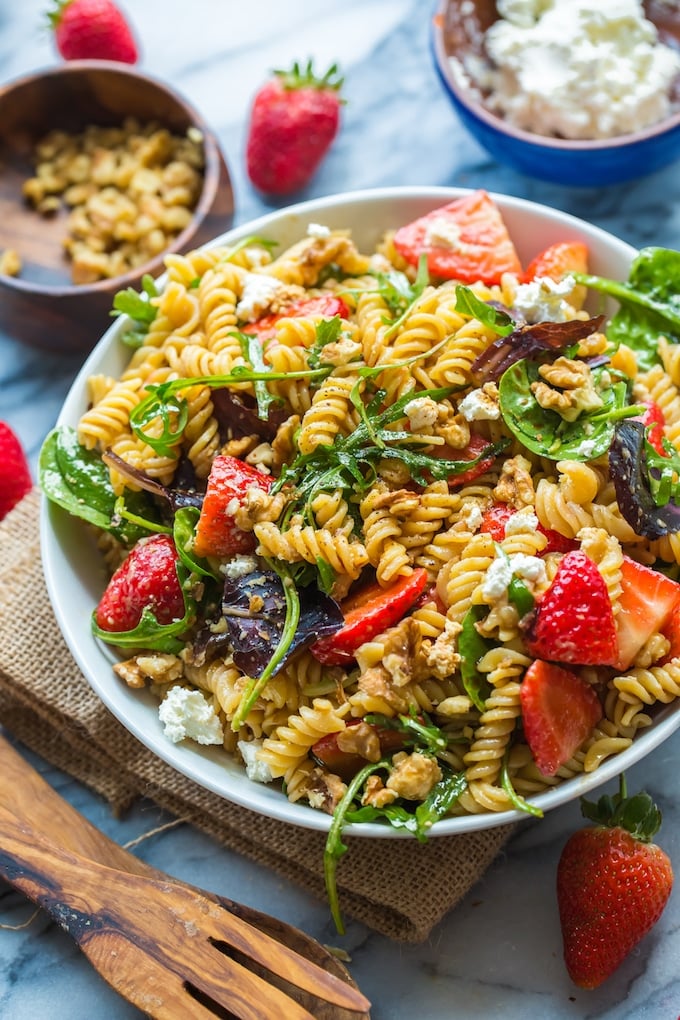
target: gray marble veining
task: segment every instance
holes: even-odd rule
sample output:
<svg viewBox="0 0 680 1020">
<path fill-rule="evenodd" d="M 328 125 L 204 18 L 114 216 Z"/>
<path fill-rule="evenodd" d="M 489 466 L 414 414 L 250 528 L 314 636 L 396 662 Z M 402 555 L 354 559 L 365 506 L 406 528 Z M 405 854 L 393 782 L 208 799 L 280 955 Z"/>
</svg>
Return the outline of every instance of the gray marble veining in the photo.
<svg viewBox="0 0 680 1020">
<path fill-rule="evenodd" d="M 468 136 L 456 118 L 433 70 L 429 47 L 431 5 L 420 0 L 255 0 L 197 0 L 181 5 L 159 0 L 127 2 L 143 47 L 143 67 L 148 73 L 172 81 L 212 124 L 226 152 L 234 182 L 237 224 L 270 208 L 249 186 L 243 167 L 246 116 L 253 93 L 271 69 L 311 55 L 322 65 L 338 60 L 347 76 L 341 136 L 302 198 L 373 186 L 415 183 L 479 187 L 539 201 L 594 222 L 636 246 L 655 244 L 680 248 L 680 166 L 638 181 L 604 189 L 568 189 L 531 180 L 499 166 Z M 469 896 L 418 946 L 400 946 L 353 923 L 342 943 L 352 957 L 351 972 L 374 1004 L 374 1020 L 502 1018 L 506 1020 L 676 1020 L 680 1015 L 680 899 L 676 891 L 656 928 L 611 980 L 596 992 L 580 992 L 569 982 L 563 966 L 554 892 L 555 869 L 563 842 L 580 821 L 576 804 L 556 810 L 539 823 L 526 822 Z M 0 928 L 0 1016 L 5 1020 L 131 1020 L 139 1016 L 101 981 L 63 933 L 40 914 L 24 929 Z M 162 869 L 281 916 L 325 942 L 338 944 L 325 906 L 184 825 L 142 843 L 135 852 Z M 15 338 L 0 335 L 0 418 L 11 423 L 30 452 L 34 469 L 40 444 L 52 425 L 79 363 L 27 349 Z M 43 25 L 45 0 L 0 1 L 0 84 L 57 60 Z M 629 772 L 629 787 L 645 786 L 664 810 L 663 844 L 680 869 L 680 810 L 676 796 L 680 732 Z M 29 758 L 81 812 L 122 844 L 164 821 L 155 806 L 142 803 L 123 820 L 113 818 L 102 801 L 31 754 Z M 31 917 L 32 905 L 0 883 L 0 924 L 17 925 Z"/>
</svg>

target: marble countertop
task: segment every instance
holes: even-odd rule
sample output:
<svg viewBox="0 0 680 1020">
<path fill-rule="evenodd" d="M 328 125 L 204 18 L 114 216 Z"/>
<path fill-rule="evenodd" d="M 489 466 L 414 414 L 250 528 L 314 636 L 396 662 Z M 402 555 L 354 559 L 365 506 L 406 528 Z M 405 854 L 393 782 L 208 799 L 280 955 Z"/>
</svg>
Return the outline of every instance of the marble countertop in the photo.
<svg viewBox="0 0 680 1020">
<path fill-rule="evenodd" d="M 230 0 L 169 4 L 164 0 L 126 0 L 143 47 L 142 68 L 173 83 L 202 112 L 221 140 L 233 176 L 237 224 L 266 212 L 269 206 L 251 189 L 244 171 L 245 124 L 251 96 L 272 69 L 312 55 L 320 66 L 338 60 L 346 75 L 342 133 L 303 198 L 380 185 L 422 184 L 478 187 L 538 201 L 588 219 L 638 247 L 649 243 L 680 248 L 680 165 L 629 184 L 599 189 L 568 189 L 528 179 L 498 165 L 469 137 L 456 118 L 433 69 L 429 47 L 431 4 L 418 0 L 253 0 L 246 4 Z M 593 1018 L 676 1020 L 680 1013 L 680 897 L 676 891 L 658 924 L 612 979 L 597 991 L 585 993 L 572 986 L 563 967 L 553 881 L 561 847 L 581 818 L 574 804 L 553 811 L 541 823 L 525 822 L 479 884 L 420 946 L 401 946 L 354 923 L 342 941 L 333 934 L 327 907 L 184 825 L 141 843 L 136 852 L 155 866 L 282 917 L 326 943 L 341 944 L 351 956 L 350 971 L 373 1003 L 374 1020 L 502 1017 L 506 1020 Z M 25 927 L 33 905 L 0 883 L 0 1016 L 5 1020 L 126 1020 L 142 1016 L 108 988 L 61 930 L 40 913 Z M 0 417 L 14 428 L 29 451 L 34 469 L 40 444 L 53 423 L 79 363 L 77 359 L 48 356 L 23 346 L 18 339 L 0 335 Z M 57 61 L 44 25 L 45 0 L 0 3 L 0 84 Z M 661 841 L 680 871 L 680 807 L 676 797 L 680 731 L 628 774 L 629 789 L 644 786 L 661 805 L 665 818 Z M 123 819 L 114 818 L 99 798 L 31 753 L 26 756 L 68 800 L 119 843 L 126 843 L 165 821 L 154 804 L 142 803 Z"/>
</svg>

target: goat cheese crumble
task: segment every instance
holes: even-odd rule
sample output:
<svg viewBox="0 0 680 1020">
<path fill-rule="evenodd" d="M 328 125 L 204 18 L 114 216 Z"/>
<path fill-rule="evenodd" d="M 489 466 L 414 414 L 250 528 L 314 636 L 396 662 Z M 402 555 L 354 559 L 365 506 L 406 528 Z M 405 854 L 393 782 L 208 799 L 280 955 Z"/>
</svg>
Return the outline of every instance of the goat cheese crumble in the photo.
<svg viewBox="0 0 680 1020">
<path fill-rule="evenodd" d="M 521 314 L 528 323 L 549 322 L 563 322 L 573 318 L 573 310 L 568 301 L 577 285 L 573 276 L 567 275 L 557 282 L 547 277 L 538 277 L 530 282 L 518 285 L 513 300 L 513 308 Z"/>
<path fill-rule="evenodd" d="M 498 0 L 497 7 L 500 17 L 485 34 L 485 46 L 490 64 L 485 67 L 477 60 L 465 61 L 464 71 L 454 58 L 454 72 L 459 79 L 469 78 L 486 96 L 486 105 L 515 126 L 545 136 L 556 136 L 571 139 L 601 139 L 626 134 L 659 122 L 671 112 L 670 92 L 673 80 L 680 72 L 680 54 L 659 41 L 655 25 L 646 18 L 641 0 L 600 0 L 595 4 L 581 0 Z"/>
<path fill-rule="evenodd" d="M 187 738 L 191 739 L 202 745 L 223 744 L 224 735 L 222 724 L 213 707 L 206 699 L 201 691 L 196 689 L 191 690 L 179 686 L 170 689 L 159 706 L 159 718 L 164 727 L 164 735 L 175 744 Z"/>
<path fill-rule="evenodd" d="M 273 277 L 256 273 L 248 273 L 246 277 L 243 291 L 235 310 L 239 319 L 248 322 L 255 321 L 263 315 L 269 308 L 276 294 L 282 287 L 281 282 Z"/>
</svg>

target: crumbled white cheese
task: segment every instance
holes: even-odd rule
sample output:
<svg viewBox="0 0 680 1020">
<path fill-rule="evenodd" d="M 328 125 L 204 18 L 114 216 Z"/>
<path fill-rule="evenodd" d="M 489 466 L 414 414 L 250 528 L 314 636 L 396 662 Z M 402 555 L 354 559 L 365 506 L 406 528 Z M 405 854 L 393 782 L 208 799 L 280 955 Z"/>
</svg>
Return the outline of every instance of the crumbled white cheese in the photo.
<svg viewBox="0 0 680 1020">
<path fill-rule="evenodd" d="M 262 741 L 256 740 L 247 741 L 243 740 L 238 740 L 237 746 L 245 765 L 247 777 L 252 781 L 263 783 L 269 783 L 274 779 L 270 768 L 266 762 L 259 760 L 258 753 L 262 746 Z"/>
<path fill-rule="evenodd" d="M 595 440 L 589 439 L 584 439 L 578 446 L 575 451 L 576 454 L 590 460 L 594 452 L 596 444 Z"/>
<path fill-rule="evenodd" d="M 254 572 L 258 567 L 258 560 L 253 556 L 237 554 L 229 560 L 222 564 L 220 568 L 222 573 L 229 579 L 236 579 Z"/>
<path fill-rule="evenodd" d="M 204 745 L 215 744 L 222 744 L 224 737 L 222 725 L 213 707 L 206 699 L 200 690 L 192 690 L 181 687 L 173 687 L 166 695 L 159 707 L 159 718 L 164 727 L 164 735 L 175 744 L 187 738 Z"/>
<path fill-rule="evenodd" d="M 563 322 L 573 318 L 573 311 L 568 301 L 577 285 L 572 275 L 567 275 L 557 282 L 547 277 L 539 277 L 528 283 L 518 285 L 513 300 L 514 309 L 521 314 L 528 323 L 535 323 L 548 321 Z"/>
<path fill-rule="evenodd" d="M 539 585 L 544 585 L 547 581 L 547 574 L 544 561 L 539 557 L 521 553 L 518 553 L 510 557 L 510 563 L 512 574 L 517 577 Z"/>
<path fill-rule="evenodd" d="M 481 509 L 478 504 L 473 503 L 468 508 L 462 518 L 470 532 L 476 532 L 482 524 L 483 518 L 483 514 Z"/>
<path fill-rule="evenodd" d="M 321 224 L 310 222 L 307 228 L 307 235 L 316 238 L 324 238 L 330 236 L 331 232 L 330 228 Z"/>
<path fill-rule="evenodd" d="M 432 427 L 437 421 L 439 414 L 439 410 L 436 402 L 429 397 L 417 397 L 408 402 L 403 409 L 409 419 L 410 425 L 413 431 L 420 432 Z"/>
<path fill-rule="evenodd" d="M 235 309 L 237 317 L 242 321 L 254 321 L 261 317 L 269 308 L 276 294 L 283 286 L 281 282 L 275 278 L 262 273 L 247 273 L 244 288 Z"/>
<path fill-rule="evenodd" d="M 471 251 L 471 246 L 462 241 L 460 228 L 451 218 L 444 216 L 436 216 L 427 222 L 423 240 L 424 246 L 444 248 L 460 252 Z"/>
<path fill-rule="evenodd" d="M 505 527 L 505 536 L 516 534 L 529 533 L 534 533 L 538 528 L 539 520 L 530 508 L 524 508 L 511 515 L 507 521 Z"/>
<path fill-rule="evenodd" d="M 484 35 L 489 64 L 484 70 L 467 60 L 465 70 L 480 89 L 488 90 L 487 105 L 517 127 L 542 135 L 578 139 L 600 139 L 625 134 L 659 122 L 671 112 L 670 88 L 680 69 L 680 54 L 659 41 L 657 29 L 645 16 L 641 0 L 517 0 L 497 0 L 499 18 Z M 452 66 L 460 76 L 460 67 Z"/>
<path fill-rule="evenodd" d="M 475 389 L 465 396 L 458 406 L 458 410 L 467 421 L 496 420 L 500 418 L 500 409 L 499 404 L 481 389 Z"/>
<path fill-rule="evenodd" d="M 482 584 L 482 594 L 485 600 L 489 603 L 497 602 L 503 595 L 506 591 L 512 579 L 512 570 L 510 559 L 505 556 L 498 556 L 491 564 L 488 569 Z"/>
</svg>

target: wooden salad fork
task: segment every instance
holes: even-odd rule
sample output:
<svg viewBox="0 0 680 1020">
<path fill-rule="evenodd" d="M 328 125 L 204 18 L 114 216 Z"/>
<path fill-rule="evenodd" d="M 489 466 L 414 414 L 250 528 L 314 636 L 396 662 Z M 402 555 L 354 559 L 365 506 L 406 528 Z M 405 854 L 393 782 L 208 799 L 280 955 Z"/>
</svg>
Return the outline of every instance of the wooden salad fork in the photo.
<svg viewBox="0 0 680 1020">
<path fill-rule="evenodd" d="M 255 1020 L 367 1020 L 370 1003 L 357 989 L 342 964 L 320 944 L 296 928 L 260 912 L 175 879 L 143 862 L 108 838 L 59 796 L 0 734 L 0 876 L 40 905 L 70 934 L 103 977 L 129 1001 L 155 1020 L 207 1020 L 216 1016 Z"/>
</svg>

